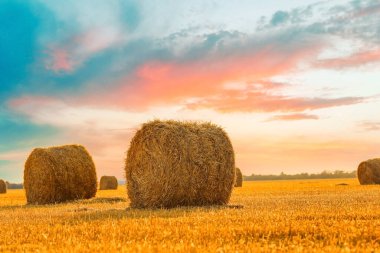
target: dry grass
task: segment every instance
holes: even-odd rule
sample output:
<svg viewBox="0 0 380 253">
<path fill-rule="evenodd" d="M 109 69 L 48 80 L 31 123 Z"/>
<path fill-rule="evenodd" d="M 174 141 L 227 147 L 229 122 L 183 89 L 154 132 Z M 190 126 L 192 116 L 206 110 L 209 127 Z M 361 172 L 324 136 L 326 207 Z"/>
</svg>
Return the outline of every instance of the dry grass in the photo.
<svg viewBox="0 0 380 253">
<path fill-rule="evenodd" d="M 0 195 L 0 227 L 4 228 L 0 234 L 0 251 L 32 251 L 47 252 L 51 251 L 88 252 L 177 252 L 250 252 L 279 250 L 285 252 L 291 251 L 306 252 L 335 251 L 335 252 L 364 251 L 371 252 L 380 250 L 380 209 L 379 186 L 375 185 L 362 186 L 354 179 L 338 180 L 283 181 L 275 182 L 245 182 L 243 187 L 234 189 L 231 199 L 231 208 L 223 207 L 190 207 L 165 210 L 145 210 L 129 209 L 129 200 L 123 201 L 126 194 L 124 185 L 115 190 L 98 192 L 97 198 L 56 205 L 42 206 L 25 205 L 26 201 L 23 190 L 9 190 L 7 194 Z M 336 185 L 344 183 L 349 184 L 343 187 Z M 244 208 L 232 208 L 242 204 Z"/>
</svg>

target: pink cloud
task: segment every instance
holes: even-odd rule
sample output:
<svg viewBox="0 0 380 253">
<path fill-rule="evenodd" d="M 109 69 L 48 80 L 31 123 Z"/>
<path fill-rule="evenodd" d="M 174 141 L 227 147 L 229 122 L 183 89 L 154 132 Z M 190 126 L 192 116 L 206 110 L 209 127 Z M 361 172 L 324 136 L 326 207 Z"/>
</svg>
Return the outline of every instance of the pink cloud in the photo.
<svg viewBox="0 0 380 253">
<path fill-rule="evenodd" d="M 224 55 L 209 55 L 197 60 L 181 62 L 175 61 L 153 61 L 145 63 L 136 70 L 134 74 L 123 79 L 115 90 L 101 94 L 101 99 L 97 93 L 87 97 L 85 103 L 97 103 L 136 110 L 143 110 L 149 107 L 168 105 L 175 105 L 194 110 L 199 109 L 213 109 L 220 112 L 285 112 L 298 113 L 306 111 L 354 104 L 363 102 L 365 98 L 355 97 L 329 98 L 317 98 L 291 97 L 280 95 L 275 91 L 286 87 L 286 85 L 267 81 L 276 76 L 289 73 L 297 70 L 300 64 L 314 61 L 323 46 L 323 42 L 308 47 L 294 48 L 290 51 L 282 50 L 273 45 L 267 45 L 259 50 L 255 50 L 240 52 L 234 52 Z M 243 84 L 243 87 L 234 89 L 228 86 L 232 83 Z M 315 119 L 315 116 L 306 116 L 310 119 Z"/>
<path fill-rule="evenodd" d="M 301 112 L 309 110 L 313 110 L 346 105 L 349 105 L 363 102 L 365 98 L 355 97 L 331 98 L 314 98 L 288 97 L 279 95 L 275 95 L 261 91 L 257 91 L 253 90 L 249 91 L 244 90 L 242 91 L 233 91 L 227 90 L 216 97 L 205 97 L 194 103 L 186 104 L 189 109 L 213 108 L 218 111 L 223 112 L 297 112 Z"/>
<path fill-rule="evenodd" d="M 52 50 L 50 57 L 46 64 L 46 68 L 47 68 L 56 72 L 64 71 L 65 72 L 70 72 L 74 69 L 74 64 L 70 58 L 69 53 L 66 49 L 62 49 L 58 48 Z"/>
<path fill-rule="evenodd" d="M 329 59 L 318 61 L 316 65 L 317 67 L 328 68 L 340 69 L 341 68 L 351 68 L 356 67 L 367 64 L 373 63 L 380 62 L 380 51 L 378 48 L 377 50 L 373 50 L 356 53 L 346 57 L 340 58 Z"/>
<path fill-rule="evenodd" d="M 52 97 L 44 96 L 23 96 L 21 97 L 15 98 L 9 101 L 8 104 L 12 109 L 27 109 L 32 112 L 34 107 L 39 107 L 37 108 L 45 107 L 49 107 L 53 105 L 62 104 L 58 99 Z"/>
<path fill-rule="evenodd" d="M 114 46 L 122 40 L 122 36 L 115 30 L 111 29 L 103 29 L 93 28 L 79 34 L 77 34 L 57 44 L 50 45 L 48 52 L 48 56 L 45 64 L 46 68 L 58 72 L 72 72 L 88 59 L 97 53 L 110 47 Z"/>
<path fill-rule="evenodd" d="M 139 111 L 151 107 L 166 105 L 173 105 L 180 106 L 190 109 L 213 109 L 220 112 L 288 112 L 297 113 L 306 111 L 338 106 L 349 105 L 363 102 L 363 98 L 348 97 L 338 98 L 314 98 L 290 97 L 279 95 L 274 90 L 280 88 L 285 88 L 284 84 L 278 84 L 267 81 L 277 76 L 287 74 L 298 70 L 301 64 L 305 65 L 314 61 L 326 44 L 320 40 L 313 43 L 308 43 L 304 46 L 289 45 L 285 47 L 276 43 L 268 44 L 256 48 L 246 44 L 243 48 L 223 50 L 226 53 L 210 52 L 199 59 L 182 61 L 170 60 L 157 60 L 146 62 L 137 68 L 133 73 L 126 76 L 113 85 L 114 89 L 106 91 L 100 94 L 96 89 L 92 94 L 76 99 L 75 103 L 82 104 L 93 104 L 106 106 L 126 108 Z M 90 32 L 80 37 L 76 37 L 75 42 L 86 46 L 88 52 L 100 50 L 107 44 L 99 43 L 91 44 L 97 37 L 96 33 Z M 351 60 L 336 62 L 332 60 L 327 60 L 319 63 L 326 65 L 347 64 L 364 61 L 378 57 L 378 53 L 357 55 Z M 236 83 L 246 85 L 241 89 L 232 89 L 227 86 Z"/>
<path fill-rule="evenodd" d="M 378 5 L 375 5 L 363 8 L 364 9 L 359 10 L 354 13 L 354 17 L 363 17 L 380 13 L 380 4 L 376 4 Z"/>
<path fill-rule="evenodd" d="M 119 82 L 119 88 L 106 94 L 102 94 L 101 99 L 97 93 L 87 99 L 115 106 L 137 109 L 142 109 L 151 106 L 172 104 L 177 105 L 185 105 L 190 100 L 199 98 L 217 96 L 223 96 L 225 92 L 225 86 L 229 83 L 257 84 L 262 85 L 262 90 L 273 89 L 265 81 L 282 74 L 286 74 L 296 70 L 300 64 L 307 62 L 316 57 L 322 47 L 321 43 L 317 43 L 303 48 L 290 48 L 286 50 L 277 45 L 267 45 L 260 49 L 243 50 L 226 54 L 212 55 L 206 55 L 200 59 L 182 62 L 174 61 L 154 61 L 148 62 L 139 67 L 133 75 L 129 75 Z M 271 83 L 274 86 L 280 86 L 275 84 Z"/>
<path fill-rule="evenodd" d="M 363 130 L 366 131 L 380 131 L 380 122 L 368 121 L 364 121 L 357 125 Z"/>
<path fill-rule="evenodd" d="M 74 36 L 70 39 L 72 43 L 78 45 L 78 50 L 81 50 L 88 54 L 94 54 L 112 46 L 113 46 L 122 40 L 121 34 L 117 31 L 110 28 L 108 29 L 98 29 L 94 28 L 86 31 L 78 35 Z"/>
<path fill-rule="evenodd" d="M 315 120 L 319 119 L 319 117 L 315 115 L 308 114 L 302 113 L 298 113 L 296 114 L 291 114 L 281 115 L 277 115 L 271 118 L 270 121 L 278 121 L 276 120 L 285 121 L 289 121 L 306 120 Z"/>
</svg>

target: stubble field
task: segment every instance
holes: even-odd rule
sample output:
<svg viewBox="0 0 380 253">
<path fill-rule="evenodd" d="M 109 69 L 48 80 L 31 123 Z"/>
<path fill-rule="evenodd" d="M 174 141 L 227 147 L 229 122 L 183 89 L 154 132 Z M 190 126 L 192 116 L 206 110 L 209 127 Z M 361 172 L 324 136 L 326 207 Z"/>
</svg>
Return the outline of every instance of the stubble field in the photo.
<svg viewBox="0 0 380 253">
<path fill-rule="evenodd" d="M 9 190 L 7 194 L 0 195 L 0 252 L 30 251 L 47 252 L 55 251 L 88 252 L 178 252 L 218 252 L 299 251 L 335 251 L 339 252 L 360 251 L 376 252 L 380 247 L 380 186 L 359 186 L 357 179 L 339 179 L 333 180 L 276 181 L 260 182 L 244 182 L 243 188 L 235 188 L 229 207 L 200 207 L 178 208 L 166 210 L 146 210 L 128 209 L 129 203 L 124 185 L 117 190 L 99 191 L 94 199 L 61 204 L 41 206 L 25 205 L 26 201 L 23 190 Z M 342 183 L 349 185 L 338 185 Z"/>
</svg>

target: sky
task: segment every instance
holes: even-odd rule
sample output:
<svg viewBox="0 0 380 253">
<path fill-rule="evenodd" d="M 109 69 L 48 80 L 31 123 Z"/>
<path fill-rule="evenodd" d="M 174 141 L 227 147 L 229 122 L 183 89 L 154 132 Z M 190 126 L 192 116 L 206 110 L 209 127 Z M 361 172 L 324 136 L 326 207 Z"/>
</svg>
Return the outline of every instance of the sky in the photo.
<svg viewBox="0 0 380 253">
<path fill-rule="evenodd" d="M 335 0 L 329 1 L 307 0 L 277 1 L 239 0 L 196 0 L 188 1 L 166 0 L 81 0 L 54 1 L 50 0 L 0 0 L 0 178 L 15 182 L 22 182 L 25 160 L 34 148 L 78 143 L 86 147 L 94 159 L 98 176 L 115 175 L 122 180 L 124 176 L 124 160 L 131 139 L 143 122 L 159 119 L 210 121 L 225 128 L 232 142 L 236 157 L 236 164 L 244 174 L 313 173 L 338 170 L 353 171 L 362 160 L 379 157 L 380 147 L 380 2 L 376 0 Z"/>
</svg>

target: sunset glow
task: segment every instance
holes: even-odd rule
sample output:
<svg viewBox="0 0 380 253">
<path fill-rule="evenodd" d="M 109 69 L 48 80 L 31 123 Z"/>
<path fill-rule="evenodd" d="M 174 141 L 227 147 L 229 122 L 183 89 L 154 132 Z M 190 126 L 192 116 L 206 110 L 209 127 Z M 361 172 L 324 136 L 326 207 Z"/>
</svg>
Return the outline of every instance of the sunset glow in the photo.
<svg viewBox="0 0 380 253">
<path fill-rule="evenodd" d="M 354 171 L 360 161 L 380 156 L 380 116 L 378 112 L 380 105 L 380 2 L 371 0 L 295 1 L 279 4 L 274 0 L 263 2 L 244 0 L 231 6 L 230 1 L 162 1 L 59 1 L 38 0 L 34 1 L 2 1 L 0 7 L 0 176 L 8 181 L 21 182 L 24 162 L 32 148 L 76 143 L 84 145 L 93 156 L 99 175 L 112 174 L 123 180 L 123 163 L 131 138 L 142 123 L 155 119 L 166 119 L 210 121 L 223 127 L 230 136 L 236 155 L 236 163 L 245 175 L 307 172 L 312 173 L 328 170 Z"/>
</svg>

